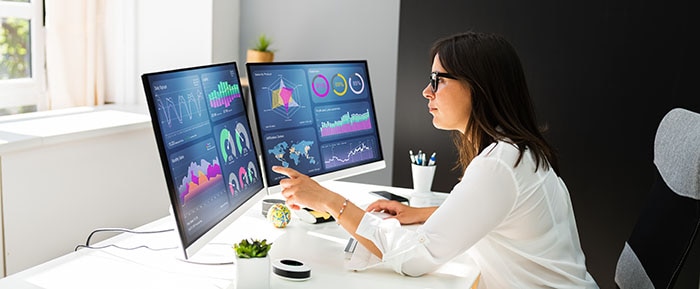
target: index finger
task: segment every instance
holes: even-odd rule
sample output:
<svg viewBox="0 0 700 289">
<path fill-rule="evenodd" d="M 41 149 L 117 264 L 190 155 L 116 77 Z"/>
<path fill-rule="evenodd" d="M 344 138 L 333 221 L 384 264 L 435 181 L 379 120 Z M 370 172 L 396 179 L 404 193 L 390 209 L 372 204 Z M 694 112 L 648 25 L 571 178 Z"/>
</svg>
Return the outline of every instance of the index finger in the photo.
<svg viewBox="0 0 700 289">
<path fill-rule="evenodd" d="M 291 168 L 280 166 L 273 166 L 272 169 L 272 171 L 285 175 L 291 178 L 297 177 L 301 174 L 299 172 Z"/>
</svg>

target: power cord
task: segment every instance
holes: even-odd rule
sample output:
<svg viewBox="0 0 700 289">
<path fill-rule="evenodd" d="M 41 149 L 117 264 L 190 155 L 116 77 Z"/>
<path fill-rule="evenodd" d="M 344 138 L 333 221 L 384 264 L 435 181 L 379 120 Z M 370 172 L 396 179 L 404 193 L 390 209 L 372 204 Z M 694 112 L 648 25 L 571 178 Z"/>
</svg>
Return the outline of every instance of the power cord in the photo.
<svg viewBox="0 0 700 289">
<path fill-rule="evenodd" d="M 97 233 L 106 232 L 116 232 L 138 234 L 152 234 L 168 232 L 174 231 L 174 229 L 169 229 L 149 231 L 138 231 L 122 228 L 100 228 L 92 231 L 88 236 L 84 245 L 77 245 L 73 251 L 77 251 L 82 248 L 91 249 L 102 249 L 110 247 L 126 250 L 134 250 L 143 248 L 155 251 L 158 251 L 174 249 L 177 247 L 161 248 L 152 248 L 148 246 L 144 245 L 133 247 L 123 247 L 116 245 L 112 244 L 103 246 L 91 246 L 90 243 L 91 238 Z"/>
</svg>

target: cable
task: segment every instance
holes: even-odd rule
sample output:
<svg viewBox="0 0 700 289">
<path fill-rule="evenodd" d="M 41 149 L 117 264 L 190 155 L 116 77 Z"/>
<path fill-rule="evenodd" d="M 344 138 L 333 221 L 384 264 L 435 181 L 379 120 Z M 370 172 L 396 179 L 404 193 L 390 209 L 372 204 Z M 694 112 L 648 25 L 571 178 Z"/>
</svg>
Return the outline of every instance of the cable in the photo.
<svg viewBox="0 0 700 289">
<path fill-rule="evenodd" d="M 78 245 L 76 246 L 75 251 L 82 248 L 87 249 L 104 249 L 110 247 L 112 247 L 124 250 L 134 250 L 143 248 L 144 249 L 148 249 L 154 251 L 159 251 L 170 250 L 178 248 L 178 247 L 155 248 L 152 248 L 148 246 L 144 245 L 142 245 L 134 247 L 122 247 L 117 245 L 111 244 L 110 245 L 100 246 L 96 246 Z"/>
<path fill-rule="evenodd" d="M 74 251 L 76 251 L 81 248 L 96 249 L 103 249 L 109 247 L 113 247 L 126 250 L 132 250 L 142 248 L 148 249 L 156 251 L 174 249 L 172 248 L 151 248 L 147 246 L 143 245 L 131 248 L 115 245 L 97 246 L 99 247 L 90 246 L 90 241 L 94 234 L 102 232 L 117 232 L 137 234 L 149 234 L 162 233 L 167 232 L 174 231 L 174 229 L 169 229 L 149 231 L 138 231 L 122 228 L 100 228 L 92 231 L 88 236 L 84 245 L 77 245 Z"/>
</svg>

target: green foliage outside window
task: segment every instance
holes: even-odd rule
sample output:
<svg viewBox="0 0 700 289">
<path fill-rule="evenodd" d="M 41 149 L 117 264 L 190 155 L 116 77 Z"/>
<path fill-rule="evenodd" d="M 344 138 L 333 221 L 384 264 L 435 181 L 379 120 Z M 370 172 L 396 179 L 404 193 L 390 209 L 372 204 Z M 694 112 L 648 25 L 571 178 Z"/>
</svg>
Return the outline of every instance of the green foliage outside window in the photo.
<svg viewBox="0 0 700 289">
<path fill-rule="evenodd" d="M 30 21 L 26 19 L 12 18 L 4 18 L 1 23 L 3 28 L 0 31 L 0 80 L 5 79 L 26 78 L 31 76 L 30 63 Z"/>
</svg>

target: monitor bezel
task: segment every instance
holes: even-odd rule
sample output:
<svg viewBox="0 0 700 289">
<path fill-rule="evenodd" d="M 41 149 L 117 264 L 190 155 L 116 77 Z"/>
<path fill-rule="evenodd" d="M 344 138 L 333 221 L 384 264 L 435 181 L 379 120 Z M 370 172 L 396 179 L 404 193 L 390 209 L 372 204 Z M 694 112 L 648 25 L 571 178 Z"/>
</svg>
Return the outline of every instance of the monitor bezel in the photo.
<svg viewBox="0 0 700 289">
<path fill-rule="evenodd" d="M 169 74 L 182 72 L 190 70 L 200 70 L 209 69 L 213 67 L 219 67 L 232 66 L 236 71 L 238 83 L 241 88 L 241 96 L 244 107 L 243 114 L 248 122 L 249 129 L 253 134 L 253 128 L 242 87 L 240 73 L 238 69 L 237 62 L 229 62 L 215 63 L 206 65 L 183 67 L 175 69 L 151 72 L 142 74 L 141 78 L 146 96 L 148 109 L 151 117 L 151 121 L 162 166 L 167 187 L 170 204 L 170 217 L 175 226 L 176 233 L 177 231 L 180 256 L 185 260 L 190 260 L 208 244 L 237 219 L 243 215 L 255 204 L 259 202 L 267 196 L 267 191 L 264 176 L 262 172 L 260 176 L 262 181 L 259 189 L 253 193 L 236 208 L 235 208 L 205 232 L 188 243 L 184 224 L 179 220 L 185 220 L 179 207 L 178 194 L 178 190 L 172 180 L 173 178 L 168 160 L 167 150 L 160 125 L 154 96 L 151 87 L 151 77 L 159 75 Z M 253 144 L 254 155 L 258 162 L 258 172 L 262 169 L 260 166 L 261 156 Z M 257 141 L 254 137 L 251 142 Z"/>
<path fill-rule="evenodd" d="M 367 163 L 341 169 L 312 176 L 309 177 L 319 182 L 342 179 L 379 170 L 386 168 L 386 162 L 381 140 L 381 133 L 378 119 L 376 113 L 376 106 L 372 89 L 371 79 L 367 60 L 316 60 L 312 61 L 291 61 L 269 62 L 250 62 L 246 63 L 246 72 L 249 89 L 250 101 L 256 122 L 254 126 L 260 141 L 261 171 L 265 172 L 263 178 L 269 194 L 281 193 L 281 188 L 279 184 L 272 185 L 268 182 L 267 169 L 268 165 L 267 160 L 263 155 L 263 143 L 262 138 L 263 132 L 259 125 L 258 121 L 260 117 L 257 107 L 258 103 L 254 94 L 254 78 L 250 77 L 252 68 L 266 66 L 281 66 L 308 65 L 359 64 L 364 66 L 366 75 L 366 87 L 367 85 L 373 116 L 373 120 L 377 137 L 377 144 L 379 147 L 379 153 L 381 157 L 377 160 Z"/>
</svg>

